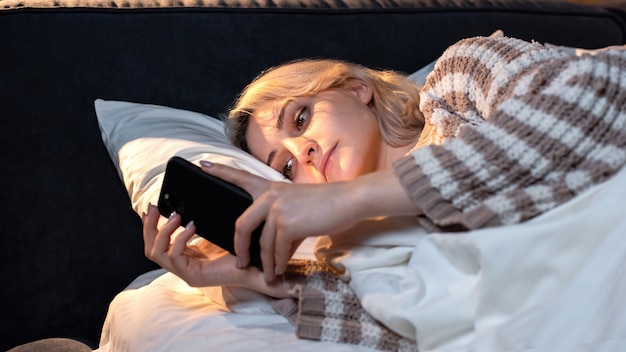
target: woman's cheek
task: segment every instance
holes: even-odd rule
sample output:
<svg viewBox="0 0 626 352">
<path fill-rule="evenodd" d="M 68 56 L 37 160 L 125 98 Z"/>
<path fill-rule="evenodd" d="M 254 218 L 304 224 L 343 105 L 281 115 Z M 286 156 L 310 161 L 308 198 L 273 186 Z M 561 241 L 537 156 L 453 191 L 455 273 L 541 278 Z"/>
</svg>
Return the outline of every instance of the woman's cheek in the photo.
<svg viewBox="0 0 626 352">
<path fill-rule="evenodd" d="M 345 158 L 338 158 L 337 162 L 330 164 L 327 170 L 327 174 L 328 182 L 335 182 L 351 180 L 366 173 L 370 172 L 366 161 L 353 155 L 345 155 Z"/>
<path fill-rule="evenodd" d="M 301 172 L 297 173 L 295 177 L 292 182 L 297 183 L 325 183 L 326 179 L 316 170 L 312 168 L 301 170 Z"/>
</svg>

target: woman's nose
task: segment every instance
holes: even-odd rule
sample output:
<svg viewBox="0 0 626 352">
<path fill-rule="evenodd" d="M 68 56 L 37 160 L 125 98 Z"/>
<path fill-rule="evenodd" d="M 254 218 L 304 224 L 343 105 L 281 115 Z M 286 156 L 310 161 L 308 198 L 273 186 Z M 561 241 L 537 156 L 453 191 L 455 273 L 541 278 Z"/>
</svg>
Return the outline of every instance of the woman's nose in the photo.
<svg viewBox="0 0 626 352">
<path fill-rule="evenodd" d="M 299 162 L 303 164 L 311 164 L 315 163 L 315 160 L 318 149 L 318 147 L 316 143 L 312 141 L 308 140 L 300 140 L 298 141 L 294 141 L 293 149 L 292 152 Z"/>
</svg>

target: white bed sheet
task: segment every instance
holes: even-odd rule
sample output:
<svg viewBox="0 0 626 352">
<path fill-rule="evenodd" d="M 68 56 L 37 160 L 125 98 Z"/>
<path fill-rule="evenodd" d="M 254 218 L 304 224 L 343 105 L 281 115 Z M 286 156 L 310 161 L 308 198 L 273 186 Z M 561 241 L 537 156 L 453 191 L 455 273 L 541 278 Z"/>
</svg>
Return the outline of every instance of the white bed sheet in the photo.
<svg viewBox="0 0 626 352">
<path fill-rule="evenodd" d="M 113 301 L 104 326 L 100 347 L 95 351 L 104 352 L 176 351 L 181 352 L 209 351 L 371 351 L 370 349 L 347 345 L 324 343 L 298 339 L 295 335 L 293 327 L 281 316 L 274 313 L 268 303 L 260 300 L 234 312 L 228 312 L 224 306 L 210 300 L 198 290 L 190 287 L 173 274 L 158 270 L 139 277 L 137 282 L 150 282 L 139 288 L 129 288 L 117 296 Z"/>
<path fill-rule="evenodd" d="M 379 230 L 386 236 L 372 234 L 360 245 L 334 243 L 332 249 L 323 251 L 345 267 L 352 279 L 351 285 L 370 313 L 404 335 L 416 337 L 421 351 L 537 351 L 556 352 L 587 351 L 626 351 L 626 169 L 611 179 L 569 202 L 525 224 L 475 231 L 452 235 L 427 235 L 415 224 L 405 219 L 386 228 L 381 222 Z M 261 351 L 369 351 L 364 347 L 298 339 L 287 320 L 274 312 L 266 298 L 249 291 L 217 288 L 207 291 L 192 288 L 172 274 L 157 271 L 144 274 L 113 300 L 104 325 L 99 352 L 148 351 L 234 351 L 255 349 Z"/>
<path fill-rule="evenodd" d="M 398 229 L 368 237 L 361 245 L 334 243 L 332 249 L 326 251 L 326 256 L 337 256 L 337 262 L 345 267 L 351 275 L 351 285 L 367 311 L 400 334 L 417 340 L 421 351 L 543 351 L 547 352 L 594 351 L 626 351 L 626 167 L 621 172 L 603 184 L 597 186 L 564 205 L 550 211 L 525 224 L 472 231 L 460 234 L 427 234 L 408 223 Z"/>
<path fill-rule="evenodd" d="M 191 287 L 178 277 L 162 269 L 158 269 L 139 276 L 114 298 L 110 305 L 103 327 L 99 347 L 95 352 L 111 352 L 174 351 L 178 352 L 223 351 L 270 351 L 274 352 L 291 351 L 318 351 L 332 352 L 355 351 L 372 352 L 370 348 L 360 346 L 322 342 L 296 338 L 293 326 L 282 316 L 276 313 L 267 297 L 247 289 L 214 287 L 200 289 Z M 315 240 L 307 240 L 299 247 L 294 256 L 301 259 L 312 259 Z"/>
</svg>

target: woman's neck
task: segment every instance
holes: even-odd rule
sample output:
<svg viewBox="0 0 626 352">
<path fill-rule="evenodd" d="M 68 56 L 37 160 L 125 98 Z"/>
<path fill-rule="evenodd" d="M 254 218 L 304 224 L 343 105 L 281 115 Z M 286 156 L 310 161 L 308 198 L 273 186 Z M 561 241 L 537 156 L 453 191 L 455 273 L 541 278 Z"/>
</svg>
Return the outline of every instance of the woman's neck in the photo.
<svg viewBox="0 0 626 352">
<path fill-rule="evenodd" d="M 405 156 L 415 148 L 418 146 L 418 140 L 416 137 L 416 140 L 407 144 L 403 146 L 397 147 L 391 146 L 383 142 L 383 144 L 378 165 L 378 170 L 388 169 L 392 167 L 393 162 Z"/>
</svg>

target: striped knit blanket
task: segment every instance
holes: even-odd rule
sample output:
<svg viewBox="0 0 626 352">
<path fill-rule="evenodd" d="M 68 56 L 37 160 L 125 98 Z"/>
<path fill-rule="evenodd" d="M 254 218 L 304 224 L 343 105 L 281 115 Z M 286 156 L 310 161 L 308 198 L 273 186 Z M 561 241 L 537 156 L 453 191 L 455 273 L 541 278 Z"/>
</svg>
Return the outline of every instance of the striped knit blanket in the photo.
<svg viewBox="0 0 626 352">
<path fill-rule="evenodd" d="M 284 278 L 292 285 L 291 295 L 294 299 L 282 299 L 273 301 L 273 307 L 296 327 L 296 335 L 301 338 L 330 342 L 352 344 L 368 347 L 383 351 L 418 351 L 416 341 L 408 339 L 399 335 L 378 322 L 366 312 L 348 284 L 339 278 L 332 269 L 327 265 L 308 260 L 291 260 Z"/>
<path fill-rule="evenodd" d="M 487 38 L 480 37 L 463 40 L 447 49 L 428 78 L 420 96 L 420 107 L 432 132 L 428 141 L 434 144 L 420 148 L 395 163 L 395 170 L 413 200 L 425 213 L 422 221 L 430 230 L 471 229 L 525 221 L 569 200 L 594 185 L 604 181 L 622 167 L 626 161 L 626 51 L 617 49 L 603 51 L 594 56 L 585 53 L 581 56 L 512 38 Z"/>
<path fill-rule="evenodd" d="M 398 175 L 416 203 L 424 210 L 423 223 L 429 230 L 470 229 L 522 222 L 566 202 L 590 187 L 609 178 L 626 163 L 626 51 L 608 50 L 598 54 L 577 56 L 541 45 L 510 38 L 488 38 L 478 37 L 463 40 L 447 49 L 428 78 L 421 95 L 421 108 L 428 124 L 424 136 L 429 145 L 420 147 L 394 165 Z M 293 284 L 292 299 L 275 301 L 275 308 L 295 324 L 297 336 L 304 338 L 361 345 L 381 350 L 417 351 L 418 342 L 400 336 L 369 316 L 347 283 L 338 278 L 329 267 L 306 261 L 292 261 L 286 280 Z"/>
</svg>

